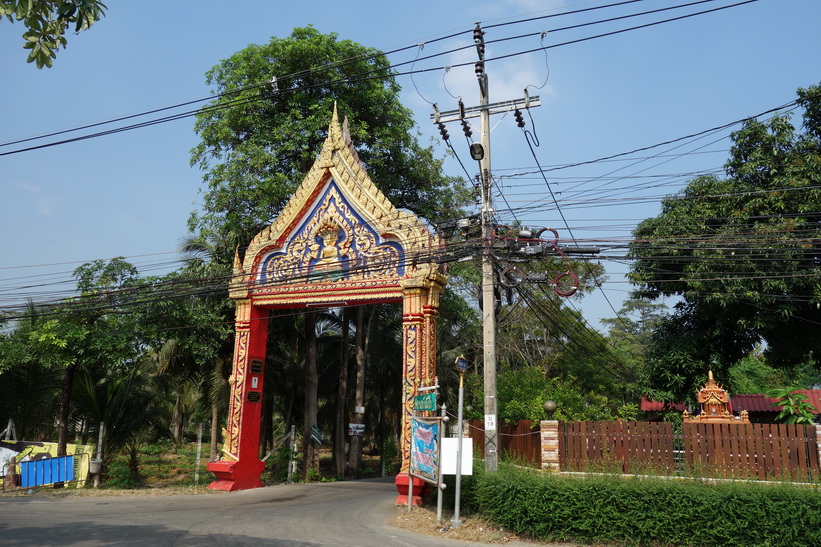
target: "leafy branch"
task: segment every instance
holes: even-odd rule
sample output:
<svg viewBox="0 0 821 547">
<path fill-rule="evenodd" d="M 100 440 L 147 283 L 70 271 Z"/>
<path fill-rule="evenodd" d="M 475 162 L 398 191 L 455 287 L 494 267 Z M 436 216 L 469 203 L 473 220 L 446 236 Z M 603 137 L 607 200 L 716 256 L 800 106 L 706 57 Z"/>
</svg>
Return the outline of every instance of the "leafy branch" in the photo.
<svg viewBox="0 0 821 547">
<path fill-rule="evenodd" d="M 21 35 L 24 39 L 23 48 L 29 50 L 28 63 L 34 62 L 39 70 L 45 67 L 51 68 L 58 49 L 62 46 L 63 50 L 67 47 L 66 30 L 73 24 L 75 34 L 87 29 L 104 16 L 107 6 L 98 0 L 0 0 L 0 17 L 4 16 L 11 22 L 22 21 L 27 30 Z"/>
</svg>

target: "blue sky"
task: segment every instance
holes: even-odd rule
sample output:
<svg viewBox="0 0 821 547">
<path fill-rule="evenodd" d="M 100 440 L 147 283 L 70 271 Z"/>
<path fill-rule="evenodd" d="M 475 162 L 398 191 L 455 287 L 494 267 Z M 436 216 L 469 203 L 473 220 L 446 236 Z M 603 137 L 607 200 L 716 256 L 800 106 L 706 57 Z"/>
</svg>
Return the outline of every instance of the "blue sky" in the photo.
<svg viewBox="0 0 821 547">
<path fill-rule="evenodd" d="M 399 78 L 403 103 L 414 111 L 424 142 L 439 135 L 429 118 L 434 102 L 443 110 L 455 109 L 460 95 L 468 106 L 478 103 L 478 91 L 472 66 L 454 66 L 475 61 L 471 30 L 477 20 L 486 28 L 487 58 L 536 51 L 487 62 L 491 102 L 521 98 L 525 87 L 542 102 L 526 120 L 540 141 L 534 159 L 512 115 L 493 117 L 492 168 L 498 183 L 496 205 L 501 220 L 557 228 L 566 242 L 570 232 L 585 244 L 624 245 L 637 221 L 658 214 L 660 197 L 676 192 L 694 173 L 719 172 L 727 157 L 729 130 L 609 161 L 548 171 L 548 183 L 532 171 L 598 159 L 682 137 L 763 112 L 794 100 L 796 89 L 821 82 L 821 3 L 816 0 L 764 0 L 711 13 L 569 45 L 565 42 L 735 3 L 724 0 L 609 23 L 562 30 L 573 25 L 677 5 L 685 1 L 649 0 L 581 14 L 539 18 L 617 2 L 508 0 L 461 2 L 444 0 L 391 3 L 383 1 L 315 2 L 144 0 L 140 2 L 109 2 L 108 15 L 88 31 L 69 38 L 68 49 L 60 51 L 52 69 L 39 70 L 24 61 L 21 23 L 0 22 L 0 144 L 124 116 L 207 96 L 204 74 L 213 65 L 249 44 L 289 35 L 294 27 L 308 25 L 384 51 L 416 46 L 388 57 L 396 64 L 468 45 L 462 50 L 400 69 L 437 69 Z M 189 151 L 197 143 L 192 117 L 150 127 L 27 152 L 8 153 L 60 137 L 0 147 L 0 287 L 0 309 L 19 304 L 21 296 L 62 297 L 74 287 L 69 272 L 87 260 L 125 256 L 148 276 L 172 268 L 191 211 L 197 207 L 202 174 L 189 166 Z M 617 310 L 630 289 L 623 277 L 628 267 L 625 261 L 607 258 L 604 294 Z M 600 292 L 579 303 L 590 323 L 615 315 Z M 449 126 L 452 142 L 470 170 L 466 144 L 456 123 Z M 449 161 L 446 168 L 453 175 L 465 174 L 457 162 Z M 522 38 L 491 44 L 493 40 L 531 34 Z M 467 31 L 444 41 L 433 40 L 460 31 Z M 624 255 L 624 249 L 611 249 L 607 256 Z M 553 202 L 547 183 L 556 194 L 559 210 Z"/>
</svg>

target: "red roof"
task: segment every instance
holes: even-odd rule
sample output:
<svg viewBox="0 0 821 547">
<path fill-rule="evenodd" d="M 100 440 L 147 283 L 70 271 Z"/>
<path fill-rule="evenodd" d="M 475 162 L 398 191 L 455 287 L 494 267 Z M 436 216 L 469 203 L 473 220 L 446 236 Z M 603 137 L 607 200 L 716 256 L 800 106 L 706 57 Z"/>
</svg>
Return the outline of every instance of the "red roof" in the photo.
<svg viewBox="0 0 821 547">
<path fill-rule="evenodd" d="M 776 403 L 778 399 L 766 397 L 764 394 L 738 394 L 731 396 L 731 400 L 734 410 L 738 412 L 745 410 L 749 412 L 780 412 L 783 407 L 779 406 L 770 407 L 771 403 Z M 806 395 L 810 404 L 816 409 L 814 413 L 818 414 L 821 407 L 821 390 L 799 390 L 798 392 Z"/>
<path fill-rule="evenodd" d="M 750 412 L 780 412 L 781 406 L 770 407 L 771 403 L 775 403 L 778 399 L 766 397 L 764 394 L 736 394 L 731 397 L 733 405 L 739 412 L 743 410 Z"/>
<path fill-rule="evenodd" d="M 640 410 L 650 412 L 660 412 L 670 410 L 676 410 L 682 413 L 685 409 L 685 403 L 667 403 L 649 400 L 644 396 L 641 397 Z"/>
<path fill-rule="evenodd" d="M 744 410 L 751 412 L 781 412 L 781 406 L 770 407 L 770 403 L 776 403 L 778 399 L 766 397 L 764 394 L 731 394 L 730 400 L 731 404 L 731 408 L 734 413 L 738 413 Z M 641 411 L 656 412 L 661 412 L 667 410 L 676 410 L 682 412 L 685 408 L 684 403 L 666 403 L 648 400 L 644 395 L 641 400 L 640 407 Z M 806 395 L 810 404 L 817 410 L 813 412 L 817 414 L 821 413 L 821 390 L 799 390 L 798 392 Z"/>
</svg>

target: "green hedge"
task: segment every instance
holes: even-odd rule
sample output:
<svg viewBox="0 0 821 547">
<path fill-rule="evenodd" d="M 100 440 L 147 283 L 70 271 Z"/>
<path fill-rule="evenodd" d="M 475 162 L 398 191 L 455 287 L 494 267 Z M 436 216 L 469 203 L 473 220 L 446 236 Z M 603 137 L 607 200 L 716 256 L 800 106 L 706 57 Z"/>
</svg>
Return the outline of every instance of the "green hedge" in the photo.
<svg viewBox="0 0 821 547">
<path fill-rule="evenodd" d="M 603 476 L 566 477 L 503 466 L 498 473 L 479 475 L 476 485 L 476 500 L 482 513 L 498 525 L 541 541 L 609 542 L 632 545 L 643 545 L 798 546 L 821 545 L 821 492 L 818 488 L 799 485 L 643 479 Z"/>
</svg>

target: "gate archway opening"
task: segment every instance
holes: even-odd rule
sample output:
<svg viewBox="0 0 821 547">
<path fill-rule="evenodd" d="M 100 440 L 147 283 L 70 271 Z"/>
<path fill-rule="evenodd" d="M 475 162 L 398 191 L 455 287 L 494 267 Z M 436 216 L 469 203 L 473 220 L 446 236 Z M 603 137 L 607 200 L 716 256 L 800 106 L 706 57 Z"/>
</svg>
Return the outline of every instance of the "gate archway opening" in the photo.
<svg viewBox="0 0 821 547">
<path fill-rule="evenodd" d="M 418 388 L 432 384 L 436 375 L 436 327 L 439 299 L 448 279 L 441 266 L 431 259 L 441 243 L 416 216 L 396 209 L 371 181 L 351 142 L 346 121 L 340 126 L 335 107 L 326 139 L 317 160 L 276 220 L 253 238 L 242 260 L 236 255 L 228 294 L 236 302 L 235 339 L 228 421 L 220 460 L 208 463 L 207 469 L 217 476 L 208 488 L 231 491 L 260 487 L 265 463 L 259 459 L 260 426 L 269 311 L 273 309 L 332 307 L 381 303 L 403 303 L 403 372 L 401 446 L 402 465 L 396 480 L 399 504 L 407 501 L 413 396 Z M 421 482 L 416 479 L 413 490 L 420 492 Z"/>
</svg>

